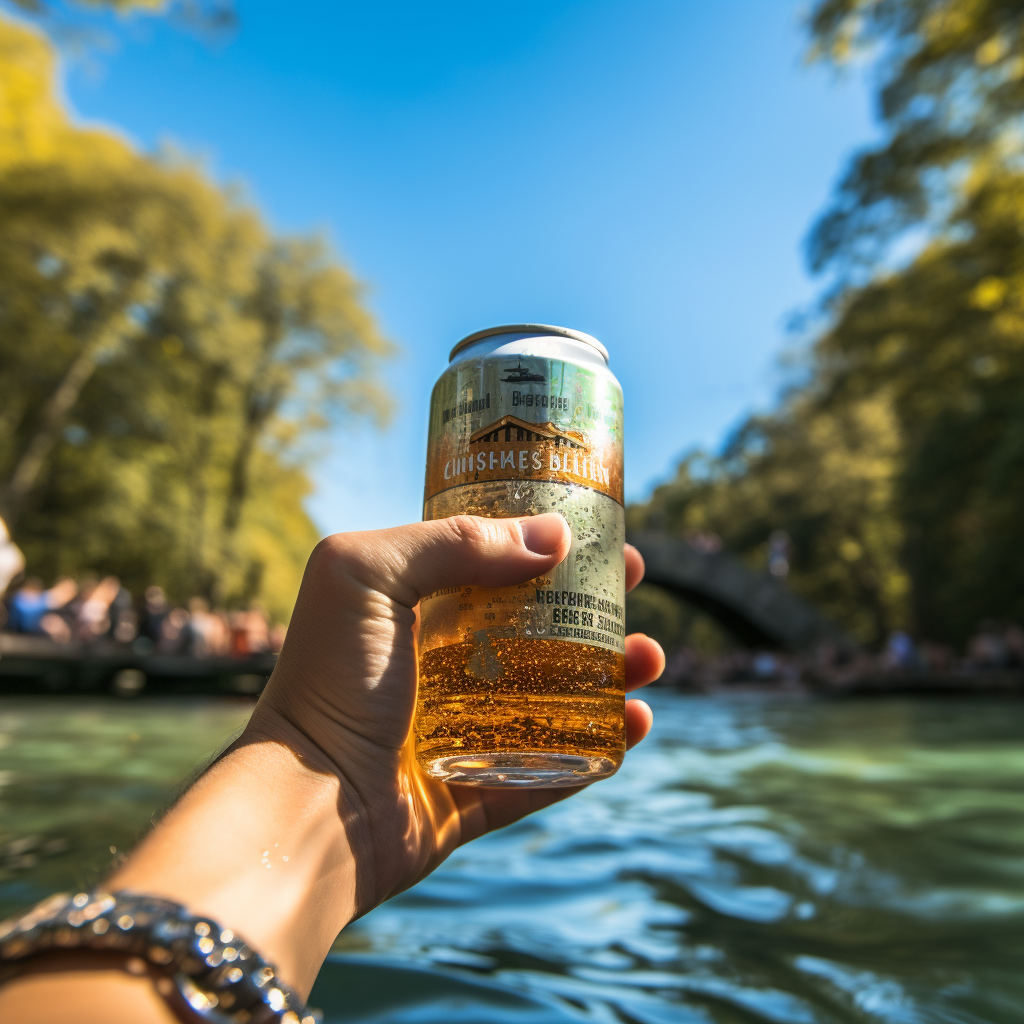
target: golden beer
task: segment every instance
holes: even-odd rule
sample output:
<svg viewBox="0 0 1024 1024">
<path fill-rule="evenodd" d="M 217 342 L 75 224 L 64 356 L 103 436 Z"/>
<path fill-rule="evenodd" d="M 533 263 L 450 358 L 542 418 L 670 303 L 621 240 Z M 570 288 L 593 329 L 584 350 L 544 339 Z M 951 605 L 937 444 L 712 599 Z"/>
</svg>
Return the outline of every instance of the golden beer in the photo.
<svg viewBox="0 0 1024 1024">
<path fill-rule="evenodd" d="M 576 785 L 610 775 L 620 766 L 624 750 L 624 613 L 625 581 L 621 388 L 608 368 L 608 353 L 597 340 L 579 332 L 545 325 L 514 325 L 477 332 L 454 346 L 449 366 L 434 388 L 430 413 L 424 519 L 437 519 L 465 513 L 493 517 L 518 517 L 548 512 L 562 513 L 572 530 L 572 545 L 566 560 L 545 576 L 508 588 L 457 587 L 432 594 L 420 603 L 419 676 L 415 732 L 417 760 L 430 775 L 451 782 L 493 786 L 542 787 Z"/>
</svg>

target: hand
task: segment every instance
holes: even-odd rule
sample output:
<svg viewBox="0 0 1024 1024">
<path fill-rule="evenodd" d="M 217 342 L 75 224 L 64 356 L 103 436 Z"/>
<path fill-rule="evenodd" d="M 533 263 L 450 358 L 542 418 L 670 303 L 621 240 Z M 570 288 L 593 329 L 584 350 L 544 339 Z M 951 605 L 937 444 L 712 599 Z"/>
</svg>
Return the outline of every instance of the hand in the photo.
<svg viewBox="0 0 1024 1024">
<path fill-rule="evenodd" d="M 459 585 L 505 586 L 543 575 L 565 558 L 572 538 L 565 520 L 555 513 L 516 520 L 457 517 L 372 533 L 338 534 L 320 543 L 309 563 L 280 660 L 243 739 L 267 739 L 287 743 L 308 762 L 344 778 L 362 842 L 356 913 L 363 913 L 427 875 L 459 845 L 570 795 L 574 790 L 509 790 L 447 785 L 427 776 L 413 760 L 410 737 L 416 690 L 414 611 L 420 599 L 439 589 Z M 664 667 L 664 655 L 655 641 L 637 633 L 626 640 L 627 691 L 657 679 Z M 643 739 L 651 725 L 650 709 L 638 700 L 626 705 L 627 747 Z M 626 546 L 627 588 L 633 589 L 643 576 L 643 562 L 637 550 Z"/>
</svg>

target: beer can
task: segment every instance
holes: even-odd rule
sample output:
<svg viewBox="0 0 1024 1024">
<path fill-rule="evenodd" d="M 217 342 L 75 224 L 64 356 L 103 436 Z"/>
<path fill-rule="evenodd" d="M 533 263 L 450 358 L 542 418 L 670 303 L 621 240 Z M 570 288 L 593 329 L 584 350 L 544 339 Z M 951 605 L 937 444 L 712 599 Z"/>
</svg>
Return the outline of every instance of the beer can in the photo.
<svg viewBox="0 0 1024 1024">
<path fill-rule="evenodd" d="M 524 324 L 489 328 L 458 342 L 431 396 L 424 515 L 427 521 L 465 513 L 488 517 L 519 517 L 557 511 L 571 527 L 572 543 L 567 559 L 542 577 L 507 588 L 455 587 L 429 595 L 420 603 L 418 692 L 415 731 L 417 761 L 431 776 L 451 782 L 492 786 L 545 787 L 576 785 L 608 776 L 618 769 L 624 753 L 625 593 L 623 478 L 623 408 L 621 388 L 608 367 L 608 352 L 598 340 L 578 331 L 546 325 Z"/>
</svg>

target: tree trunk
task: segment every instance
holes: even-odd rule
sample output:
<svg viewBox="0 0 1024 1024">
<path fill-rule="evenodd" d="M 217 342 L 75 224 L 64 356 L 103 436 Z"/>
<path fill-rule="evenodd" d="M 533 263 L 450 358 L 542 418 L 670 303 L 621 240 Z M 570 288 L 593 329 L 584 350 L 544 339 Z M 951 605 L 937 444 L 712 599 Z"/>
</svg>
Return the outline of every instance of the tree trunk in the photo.
<svg viewBox="0 0 1024 1024">
<path fill-rule="evenodd" d="M 261 425 L 251 416 L 247 414 L 243 435 L 236 450 L 231 469 L 230 481 L 223 521 L 224 530 L 229 537 L 236 531 L 240 521 L 242 507 L 248 494 L 249 486 L 249 473 L 252 456 Z"/>
<path fill-rule="evenodd" d="M 269 393 L 259 394 L 254 385 L 247 390 L 245 401 L 245 420 L 242 435 L 235 453 L 231 469 L 231 476 L 223 521 L 223 527 L 228 538 L 236 531 L 240 521 L 243 506 L 250 492 L 250 473 L 252 458 L 261 434 L 284 397 L 282 389 L 275 389 Z M 254 378 L 258 380 L 261 374 L 257 373 Z"/>
<path fill-rule="evenodd" d="M 206 598 L 211 604 L 215 604 L 219 590 L 217 570 L 210 563 L 207 550 L 209 542 L 207 518 L 209 507 L 208 471 L 213 446 L 212 425 L 218 394 L 224 372 L 223 367 L 218 366 L 204 374 L 202 390 L 198 404 L 198 414 L 196 427 L 200 432 L 193 453 L 192 461 L 194 481 L 191 491 L 191 513 L 193 521 L 194 541 L 191 550 L 191 594 Z"/>
<path fill-rule="evenodd" d="M 84 344 L 69 366 L 61 380 L 42 408 L 37 429 L 26 445 L 0 498 L 0 508 L 9 528 L 14 528 L 24 507 L 26 500 L 38 482 L 46 462 L 57 442 L 70 413 L 77 402 L 85 385 L 96 369 L 98 358 L 104 346 L 104 335 L 100 333 Z"/>
</svg>

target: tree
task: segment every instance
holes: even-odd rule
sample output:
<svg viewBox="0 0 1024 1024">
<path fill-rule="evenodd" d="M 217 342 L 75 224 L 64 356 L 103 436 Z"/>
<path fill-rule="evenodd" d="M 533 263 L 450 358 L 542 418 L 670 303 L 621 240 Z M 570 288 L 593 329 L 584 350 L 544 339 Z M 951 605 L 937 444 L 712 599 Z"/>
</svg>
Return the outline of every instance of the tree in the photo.
<svg viewBox="0 0 1024 1024">
<path fill-rule="evenodd" d="M 874 272 L 874 279 L 840 290 L 832 308 L 833 320 L 816 345 L 819 377 L 828 379 L 827 400 L 837 405 L 882 390 L 891 395 L 905 448 L 895 497 L 906 538 L 904 561 L 913 579 L 913 621 L 923 632 L 962 641 L 981 618 L 1024 618 L 1024 572 L 1018 570 L 1019 523 L 1024 521 L 1024 491 L 1018 483 L 1024 470 L 1024 320 L 1021 315 L 1024 259 L 1024 186 L 1021 120 L 1024 109 L 1024 6 L 1012 0 L 877 0 L 822 0 L 809 19 L 817 55 L 840 65 L 866 51 L 874 56 L 880 79 L 878 108 L 884 139 L 857 155 L 839 186 L 835 200 L 810 234 L 811 262 L 845 273 L 885 255 L 910 228 L 918 231 L 917 255 L 894 272 Z"/>
<path fill-rule="evenodd" d="M 984 618 L 1024 620 L 1024 565 L 1018 555 L 1024 512 L 1024 128 L 1024 4 L 1005 0 L 819 0 L 809 15 L 814 57 L 840 64 L 865 56 L 875 61 L 882 140 L 857 154 L 808 240 L 811 266 L 835 270 L 838 284 L 825 295 L 826 323 L 809 349 L 806 382 L 792 390 L 773 414 L 750 419 L 716 458 L 695 455 L 684 461 L 675 479 L 630 513 L 636 523 L 660 524 L 673 531 L 715 530 L 734 551 L 763 566 L 767 540 L 773 529 L 785 529 L 793 539 L 792 584 L 862 640 L 877 643 L 892 629 L 910 627 L 922 636 L 962 643 Z M 895 262 L 892 243 L 915 230 L 913 256 Z"/>
<path fill-rule="evenodd" d="M 777 414 L 747 420 L 716 459 L 694 453 L 681 463 L 673 480 L 655 490 L 649 504 L 629 510 L 630 529 L 658 528 L 683 537 L 715 533 L 727 549 L 746 558 L 752 566 L 767 571 L 769 538 L 775 530 L 785 529 L 791 542 L 789 583 L 864 643 L 877 643 L 892 629 L 906 624 L 908 580 L 901 565 L 902 525 L 893 513 L 892 494 L 899 465 L 901 440 L 891 407 L 884 398 L 874 397 L 833 410 L 822 405 L 815 395 L 797 391 Z"/>
<path fill-rule="evenodd" d="M 388 405 L 385 396 L 366 376 L 368 358 L 388 351 L 371 318 L 359 304 L 360 290 L 346 270 L 332 261 L 322 241 L 285 238 L 269 247 L 259 264 L 256 283 L 245 307 L 257 330 L 252 361 L 235 364 L 232 368 L 242 392 L 243 426 L 232 463 L 230 490 L 223 523 L 229 532 L 237 528 L 243 507 L 251 492 L 251 464 L 258 443 L 288 400 L 300 399 L 305 413 L 297 427 L 316 428 L 326 425 L 331 409 L 357 412 L 379 418 Z"/>
<path fill-rule="evenodd" d="M 961 184 L 981 165 L 1011 165 L 1021 157 L 1020 117 L 1024 107 L 1024 7 L 1016 0 L 819 0 L 809 15 L 813 57 L 840 66 L 863 57 L 873 58 L 878 83 L 877 113 L 884 134 L 881 142 L 858 153 L 838 186 L 832 205 L 817 222 L 809 237 L 809 255 L 813 268 L 872 266 L 885 254 L 888 245 L 908 228 L 920 226 L 940 235 Z"/>
<path fill-rule="evenodd" d="M 840 405 L 883 390 L 891 396 L 904 444 L 895 502 L 906 533 L 905 564 L 913 579 L 914 622 L 927 634 L 962 641 L 982 618 L 1024 619 L 1024 568 L 1018 555 L 1024 511 L 1024 176 L 1008 172 L 991 176 L 968 194 L 948 224 L 948 234 L 927 247 L 908 268 L 849 293 L 833 325 L 817 344 L 821 371 L 830 375 L 829 404 Z"/>
<path fill-rule="evenodd" d="M 53 53 L 41 36 L 0 19 L 0 51 L 12 59 L 0 65 L 0 386 L 0 508 L 37 572 L 115 571 L 136 588 L 156 580 L 181 596 L 194 592 L 237 602 L 259 597 L 285 615 L 315 532 L 300 503 L 310 488 L 302 466 L 311 432 L 347 416 L 383 416 L 387 401 L 372 372 L 389 347 L 360 303 L 360 288 L 320 239 L 272 238 L 256 213 L 182 161 L 140 155 L 116 138 L 72 126 L 52 95 Z"/>
</svg>

